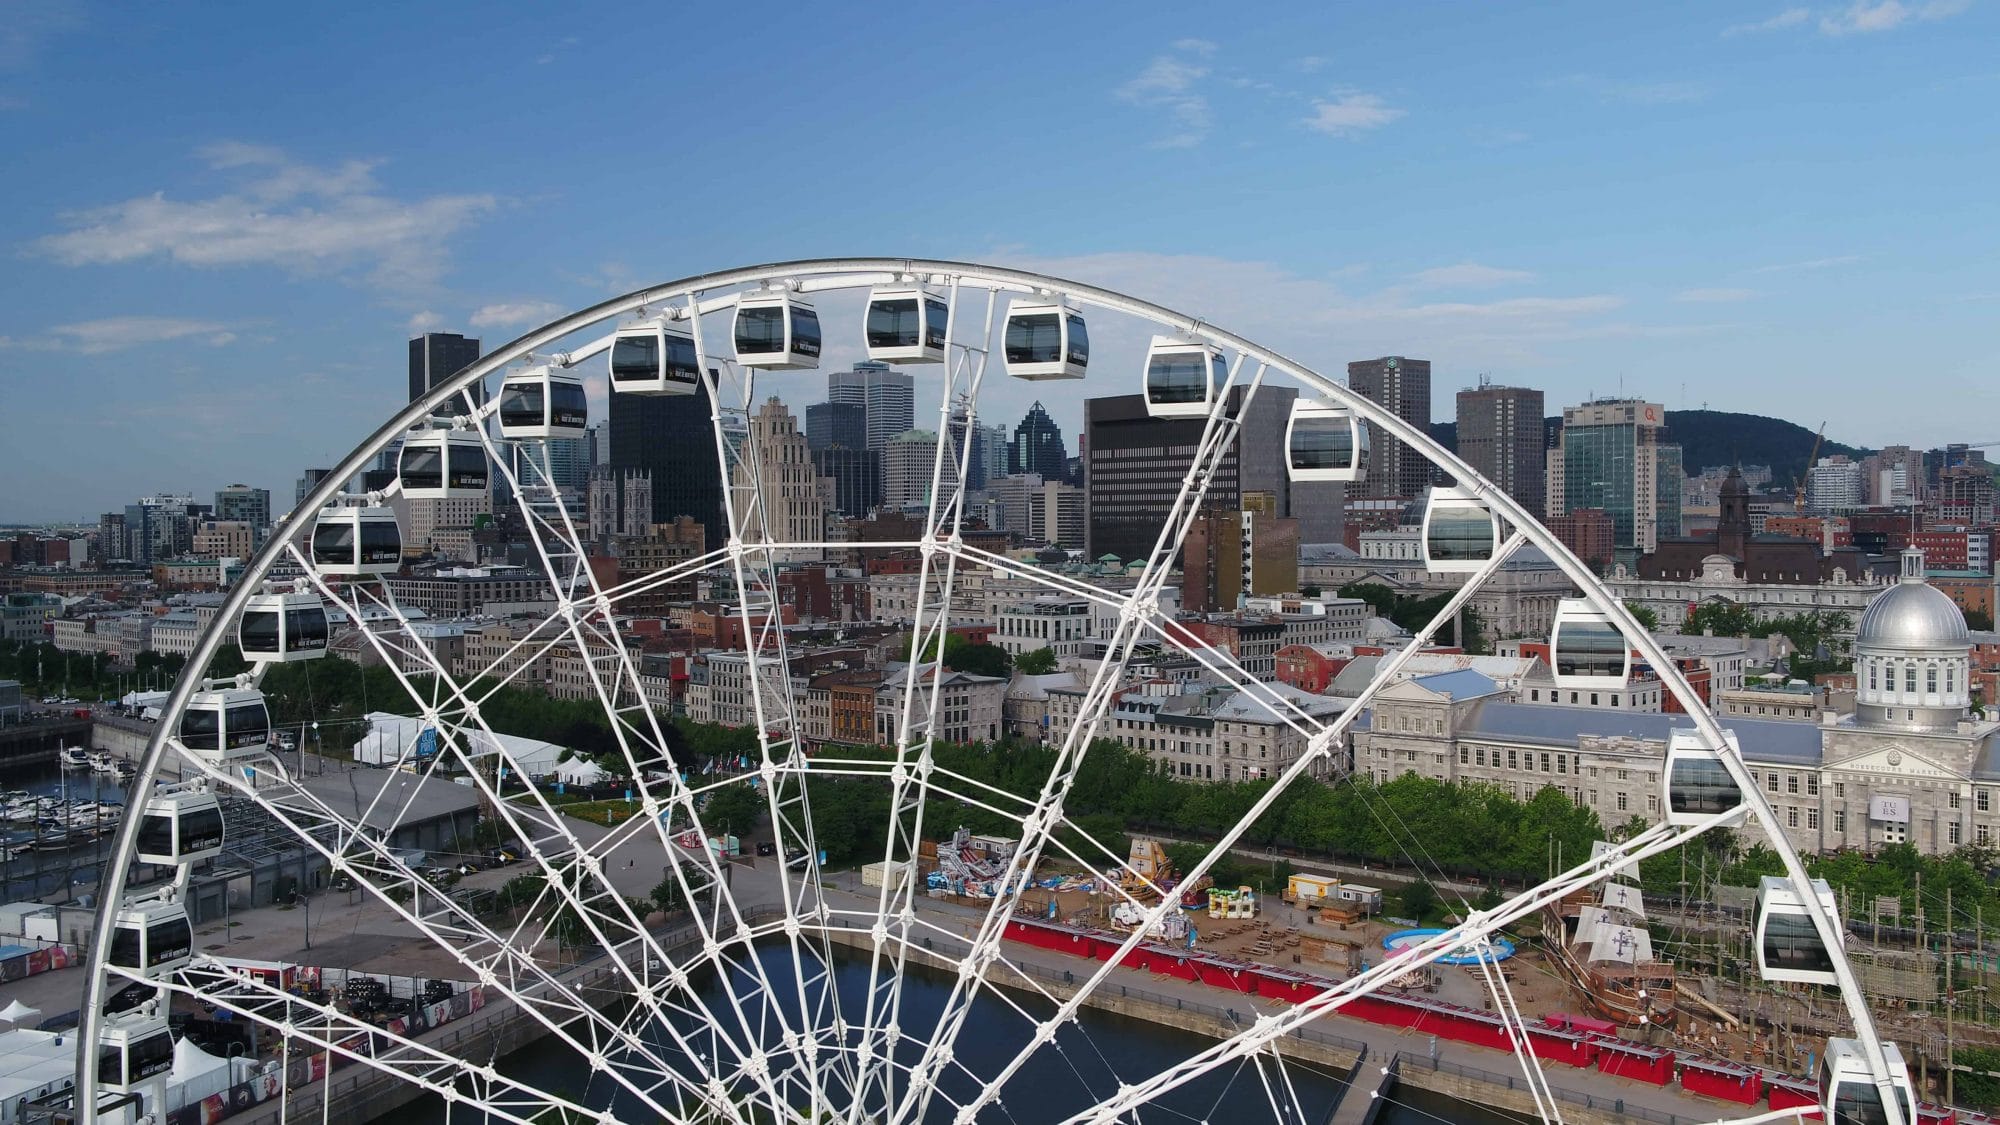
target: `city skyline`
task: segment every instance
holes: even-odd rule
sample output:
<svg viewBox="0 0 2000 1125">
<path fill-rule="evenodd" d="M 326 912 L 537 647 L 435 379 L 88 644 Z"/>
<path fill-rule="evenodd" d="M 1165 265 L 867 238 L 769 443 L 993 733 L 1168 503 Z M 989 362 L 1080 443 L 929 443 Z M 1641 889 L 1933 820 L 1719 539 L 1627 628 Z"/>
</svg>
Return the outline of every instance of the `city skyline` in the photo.
<svg viewBox="0 0 2000 1125">
<path fill-rule="evenodd" d="M 1436 364 L 1433 416 L 1482 374 L 1571 403 L 1615 392 L 1817 422 L 1792 401 L 1824 387 L 1829 437 L 1866 446 L 1986 440 L 1910 395 L 1879 402 L 1859 393 L 1915 346 L 1940 357 L 1926 377 L 1964 397 L 1959 414 L 1999 404 L 1985 324 L 1997 299 L 1977 222 L 1997 159 L 1979 113 L 1992 88 L 1992 5 L 1933 4 L 1862 22 L 1837 5 L 1789 20 L 1721 4 L 1654 12 L 1298 12 L 1272 24 L 1188 37 L 1120 8 L 1066 14 L 1072 34 L 1029 63 L 1000 48 L 999 14 L 968 13 L 957 64 L 922 63 L 916 109 L 940 166 L 990 169 L 962 187 L 806 176 L 745 196 L 708 192 L 708 222 L 667 222 L 606 110 L 636 91 L 614 73 L 572 89 L 425 52 L 460 16 L 415 12 L 401 30 L 317 26 L 310 36 L 204 11 L 121 15 L 81 8 L 25 29 L 0 66 L 0 105 L 20 146 L 68 152 L 86 125 L 93 144 L 9 183 L 0 235 L 17 253 L 0 362 L 39 392 L 16 406 L 21 448 L 0 521 L 88 518 L 155 476 L 205 488 L 240 479 L 275 485 L 340 457 L 393 410 L 408 336 L 443 329 L 498 342 L 562 312 L 669 277 L 760 261 L 865 251 L 992 260 L 1101 284 L 1200 315 L 1327 372 L 1369 355 L 1424 355 Z M 816 161 L 864 158 L 885 134 L 870 95 L 832 85 L 801 115 L 793 89 L 749 88 L 738 105 Z M 587 68 L 591 46 L 634 31 L 628 14 L 583 13 L 561 34 L 496 26 L 493 48 L 554 77 Z M 1144 341 L 1101 340 L 1083 395 L 993 385 L 997 417 L 1044 396 L 1067 433 L 1082 430 L 1082 398 L 1131 390 Z M 813 59 L 863 33 L 833 13 L 812 13 L 755 37 L 768 63 Z M 679 28 L 723 47 L 685 75 L 693 85 L 725 82 L 747 32 L 706 11 Z M 258 48 L 224 52 L 192 79 L 155 46 L 168 20 L 179 33 Z M 1050 145 L 1075 154 L 1061 208 L 1014 169 Z M 731 166 L 730 137 L 695 123 L 659 161 Z M 873 47 L 917 56 L 946 26 L 938 13 L 869 31 Z M 140 92 L 184 127 L 165 132 L 103 108 Z M 454 122 L 455 144 L 437 151 L 433 126 L 390 111 L 423 98 Z M 973 76 L 1022 68 L 1098 78 L 992 88 Z M 1441 81 L 1413 84 L 1398 60 L 1420 45 Z M 388 82 L 325 66 L 329 57 L 376 59 Z M 839 332 L 822 367 L 860 359 L 858 344 Z M 1908 167 L 1921 153 L 1924 206 L 1909 207 Z M 81 465 L 66 455 L 80 427 L 98 452 Z M 238 238 L 213 233 L 254 214 L 266 220 Z M 776 209 L 799 220 L 779 226 L 747 221 Z M 1257 193 L 1215 195 L 1223 174 Z"/>
</svg>

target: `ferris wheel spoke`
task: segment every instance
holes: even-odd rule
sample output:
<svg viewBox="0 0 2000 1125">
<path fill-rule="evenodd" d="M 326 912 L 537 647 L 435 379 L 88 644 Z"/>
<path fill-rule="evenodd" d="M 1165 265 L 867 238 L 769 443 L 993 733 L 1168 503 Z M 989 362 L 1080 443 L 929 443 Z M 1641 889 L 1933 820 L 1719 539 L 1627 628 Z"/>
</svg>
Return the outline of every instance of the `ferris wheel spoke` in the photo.
<svg viewBox="0 0 2000 1125">
<path fill-rule="evenodd" d="M 323 856 L 334 869 L 362 876 L 359 882 L 407 925 L 441 949 L 458 954 L 454 933 L 462 932 L 478 940 L 482 949 L 491 949 L 495 964 L 481 965 L 461 955 L 469 967 L 478 967 L 481 985 L 497 984 L 503 969 L 522 1007 L 549 1030 L 586 1057 L 604 1059 L 615 1081 L 657 1111 L 666 1112 L 607 1055 L 635 1059 L 664 1072 L 675 1070 L 641 1035 L 624 1032 L 601 1016 L 596 1007 L 532 956 L 532 948 L 508 941 L 464 912 L 442 904 L 458 924 L 444 929 L 435 913 L 420 909 L 427 882 L 384 844 L 303 787 L 293 785 L 278 801 L 263 793 L 266 813 Z M 611 965 L 625 968 L 640 1004 L 658 1006 L 644 980 L 626 964 L 625 942 L 612 942 L 589 908 L 546 862 L 546 894 L 555 893 L 564 908 L 575 912 L 601 948 L 612 951 Z M 194 763 L 215 782 L 254 798 L 260 793 L 254 784 L 237 774 L 224 771 L 201 758 Z M 392 895 L 391 881 L 413 892 L 407 907 Z M 696 1058 L 691 1047 L 669 1026 L 669 1035 L 689 1058 Z M 367 862 L 356 865 L 349 854 L 358 847 Z M 326 844 L 328 835 L 344 843 L 343 851 Z M 524 980 L 533 990 L 525 995 L 517 991 Z M 585 1029 L 590 1038 L 578 1038 L 574 1027 Z M 690 1087 L 699 1090 L 699 1083 L 689 1080 Z"/>
<path fill-rule="evenodd" d="M 1085 753 L 1117 687 L 1114 672 L 1131 655 L 1144 605 L 1156 604 L 1176 550 L 1185 537 L 1263 379 L 1267 367 L 1260 363 L 1245 390 L 1235 416 L 1220 408 L 1209 412 L 1200 442 L 1137 585 L 1121 613 L 1108 647 L 1117 658 L 1100 661 L 1033 813 L 1022 820 L 1023 836 L 1000 879 L 960 978 L 947 999 L 939 1030 L 916 1069 L 910 1095 L 897 1104 L 889 1125 L 904 1119 L 923 1120 L 939 1059 L 952 1049 L 984 981 L 984 968 L 998 955 L 1006 920 L 1012 912 L 1027 878 L 1063 816 L 1065 799 L 1083 764 Z M 1032 1044 L 998 1074 L 994 1087 L 976 1097 L 960 1115 L 977 1112 L 1032 1054 Z M 1226 403 L 1250 356 L 1240 352 L 1216 401 Z"/>
</svg>

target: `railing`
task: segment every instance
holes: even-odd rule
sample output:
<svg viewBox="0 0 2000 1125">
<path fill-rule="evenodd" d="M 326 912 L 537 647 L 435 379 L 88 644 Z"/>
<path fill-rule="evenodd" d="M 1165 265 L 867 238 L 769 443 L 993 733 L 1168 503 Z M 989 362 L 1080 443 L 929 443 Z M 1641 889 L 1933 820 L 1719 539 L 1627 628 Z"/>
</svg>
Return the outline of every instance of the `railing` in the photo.
<svg viewBox="0 0 2000 1125">
<path fill-rule="evenodd" d="M 1713 1120 L 1712 1116 L 1688 1117 L 1628 1104 L 1624 1098 L 1594 1095 L 1549 1084 L 1546 1088 L 1556 1100 L 1598 1111 L 1618 1114 L 1631 1120 L 1657 1123 L 1661 1125 L 1700 1125 Z M 1484 1084 L 1525 1091 L 1529 1089 L 1526 1077 L 1520 1073 L 1504 1074 L 1421 1055 L 1398 1053 L 1389 1064 L 1391 1074 L 1399 1074 L 1404 1067 L 1451 1075 Z"/>
</svg>

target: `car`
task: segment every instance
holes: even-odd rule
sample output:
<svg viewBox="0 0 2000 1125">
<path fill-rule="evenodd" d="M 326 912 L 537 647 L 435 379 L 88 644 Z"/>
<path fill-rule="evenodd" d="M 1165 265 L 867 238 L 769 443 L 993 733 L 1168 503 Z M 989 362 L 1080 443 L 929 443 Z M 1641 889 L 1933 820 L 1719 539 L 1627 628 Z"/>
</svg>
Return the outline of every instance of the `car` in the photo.
<svg viewBox="0 0 2000 1125">
<path fill-rule="evenodd" d="M 763 857 L 767 857 L 775 855 L 776 849 L 774 843 L 766 841 L 767 842 L 760 842 L 756 844 L 756 855 Z"/>
</svg>

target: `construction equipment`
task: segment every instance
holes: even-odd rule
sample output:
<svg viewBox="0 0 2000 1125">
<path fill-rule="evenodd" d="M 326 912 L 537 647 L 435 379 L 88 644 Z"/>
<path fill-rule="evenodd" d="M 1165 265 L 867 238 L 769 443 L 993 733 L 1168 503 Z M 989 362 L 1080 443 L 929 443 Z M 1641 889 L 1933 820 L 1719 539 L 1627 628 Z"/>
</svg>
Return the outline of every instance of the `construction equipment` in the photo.
<svg viewBox="0 0 2000 1125">
<path fill-rule="evenodd" d="M 1801 472 L 1795 479 L 1794 510 L 1801 513 L 1805 510 L 1806 484 L 1810 477 L 1812 467 L 1816 464 L 1818 451 L 1822 445 L 1826 423 L 1823 421 L 1820 426 L 1810 453 Z"/>
</svg>

